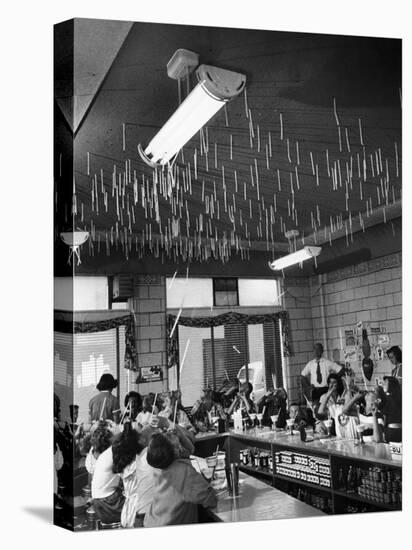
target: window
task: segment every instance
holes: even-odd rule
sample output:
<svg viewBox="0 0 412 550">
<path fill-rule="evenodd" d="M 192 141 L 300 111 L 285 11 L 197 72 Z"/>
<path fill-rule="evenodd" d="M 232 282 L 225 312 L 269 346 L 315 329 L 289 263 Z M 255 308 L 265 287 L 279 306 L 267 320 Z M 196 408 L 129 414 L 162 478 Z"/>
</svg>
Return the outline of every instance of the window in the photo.
<svg viewBox="0 0 412 550">
<path fill-rule="evenodd" d="M 120 396 L 121 406 L 127 389 L 127 373 L 123 367 L 123 362 L 125 350 L 125 328 L 122 326 L 115 329 L 100 332 L 76 334 L 54 332 L 54 390 L 61 402 L 61 421 L 69 420 L 69 404 L 75 404 L 79 405 L 79 421 L 87 421 L 88 415 L 88 402 L 97 392 L 96 386 L 102 374 L 110 372 L 118 381 L 118 386 L 113 394 Z"/>
<path fill-rule="evenodd" d="M 214 278 L 213 281 L 214 305 L 217 306 L 235 306 L 239 305 L 238 286 L 238 282 L 237 278 Z"/>
<path fill-rule="evenodd" d="M 185 355 L 185 360 L 179 373 L 174 373 L 173 382 L 177 387 L 179 377 L 182 396 L 183 407 L 190 407 L 201 397 L 203 389 L 208 386 L 218 389 L 228 378 L 235 378 L 246 379 L 246 363 L 248 367 L 248 380 L 253 384 L 254 398 L 259 399 L 268 388 L 283 386 L 283 380 L 281 350 L 281 339 L 278 320 L 268 320 L 261 324 L 249 325 L 233 323 L 214 327 L 196 328 L 179 325 L 179 352 L 180 362 Z"/>
</svg>

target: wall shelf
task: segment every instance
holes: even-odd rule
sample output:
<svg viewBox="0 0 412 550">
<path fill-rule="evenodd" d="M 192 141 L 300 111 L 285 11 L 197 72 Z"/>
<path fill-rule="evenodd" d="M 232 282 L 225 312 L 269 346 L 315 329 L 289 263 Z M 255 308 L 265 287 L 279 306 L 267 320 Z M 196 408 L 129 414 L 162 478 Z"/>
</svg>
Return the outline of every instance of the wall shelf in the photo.
<svg viewBox="0 0 412 550">
<path fill-rule="evenodd" d="M 361 465 L 367 463 L 372 467 L 380 467 L 384 469 L 397 469 L 402 470 L 402 462 L 391 461 L 389 456 L 383 456 L 381 461 L 378 456 L 359 456 L 357 450 L 351 455 L 345 455 L 325 449 L 305 447 L 298 441 L 295 447 L 290 440 L 282 441 L 273 441 L 263 440 L 250 434 L 238 434 L 228 433 L 226 450 L 229 454 L 229 458 L 231 462 L 239 461 L 239 451 L 246 447 L 271 452 L 275 472 L 241 464 L 239 469 L 253 476 L 265 478 L 271 481 L 273 486 L 282 490 L 281 484 L 288 483 L 295 487 L 299 486 L 314 493 L 318 491 L 332 499 L 331 513 L 335 514 L 348 513 L 346 507 L 348 502 L 361 503 L 376 509 L 376 511 L 398 511 L 402 510 L 402 504 L 397 505 L 374 502 L 363 497 L 356 493 L 348 493 L 344 490 L 334 488 L 337 483 L 337 474 L 341 465 Z M 327 459 L 330 469 L 331 488 L 276 473 L 276 467 L 275 452 L 283 451 L 306 455 L 310 457 Z M 210 448 L 215 447 L 215 442 L 211 439 Z"/>
<path fill-rule="evenodd" d="M 330 493 L 333 492 L 331 488 L 318 485 L 303 481 L 304 480 L 297 479 L 287 476 L 280 474 L 275 473 L 273 477 L 276 479 L 279 479 L 288 482 L 294 483 L 305 487 Z"/>
<path fill-rule="evenodd" d="M 378 508 L 382 508 L 382 510 L 391 511 L 401 511 L 402 509 L 401 505 L 397 506 L 388 503 L 388 504 L 376 502 L 366 499 L 360 496 L 356 493 L 349 493 L 345 491 L 335 489 L 333 492 L 335 496 L 342 497 L 346 499 L 362 503 L 373 506 Z"/>
</svg>

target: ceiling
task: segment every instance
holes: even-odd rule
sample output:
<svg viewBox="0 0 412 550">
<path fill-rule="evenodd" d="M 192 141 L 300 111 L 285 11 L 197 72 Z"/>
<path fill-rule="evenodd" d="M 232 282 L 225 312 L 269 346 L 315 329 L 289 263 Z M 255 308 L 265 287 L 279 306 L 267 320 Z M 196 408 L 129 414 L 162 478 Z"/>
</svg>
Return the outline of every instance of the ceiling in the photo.
<svg viewBox="0 0 412 550">
<path fill-rule="evenodd" d="M 218 273 L 225 266 L 256 264 L 249 268 L 267 272 L 267 261 L 303 244 L 327 244 L 318 261 L 327 260 L 357 247 L 353 234 L 368 227 L 382 227 L 373 236 L 385 235 L 387 249 L 400 249 L 400 224 L 392 225 L 401 215 L 401 40 L 137 23 L 77 19 L 55 26 L 55 137 L 56 273 L 63 272 L 68 250 L 59 242 L 58 233 L 68 225 L 91 231 L 91 240 L 82 247 L 82 264 L 76 269 L 80 272 L 121 272 L 158 265 L 170 271 L 175 263 L 209 266 Z M 167 78 L 166 64 L 179 47 L 199 53 L 201 62 L 241 72 L 247 76 L 246 93 L 234 99 L 212 119 L 203 132 L 209 148 L 207 156 L 197 134 L 178 156 L 179 182 L 169 195 L 153 182 L 153 170 L 139 159 L 137 144 L 147 144 L 178 106 L 177 81 Z M 300 232 L 297 241 L 288 241 L 284 233 L 294 228 Z M 113 176 L 120 191 L 113 187 Z"/>
</svg>

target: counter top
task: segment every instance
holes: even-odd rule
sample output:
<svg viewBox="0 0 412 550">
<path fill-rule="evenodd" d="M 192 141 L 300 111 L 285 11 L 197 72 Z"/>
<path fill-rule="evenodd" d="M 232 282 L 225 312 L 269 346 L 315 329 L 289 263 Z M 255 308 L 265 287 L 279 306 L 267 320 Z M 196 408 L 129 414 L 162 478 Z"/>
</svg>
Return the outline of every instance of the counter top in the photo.
<svg viewBox="0 0 412 550">
<path fill-rule="evenodd" d="M 257 443 L 263 441 L 268 442 L 275 445 L 289 447 L 303 451 L 316 452 L 359 460 L 363 460 L 383 465 L 402 467 L 402 457 L 390 453 L 389 445 L 384 443 L 369 443 L 359 444 L 354 440 L 342 440 L 335 437 L 329 438 L 320 438 L 315 435 L 315 439 L 312 441 L 302 442 L 299 435 L 292 435 L 285 431 L 272 431 L 263 429 L 262 431 L 258 430 L 250 430 L 242 433 L 233 431 L 229 432 L 231 436 L 242 439 L 253 440 Z"/>
<path fill-rule="evenodd" d="M 305 517 L 322 516 L 326 515 L 321 511 L 298 500 L 248 475 L 241 472 L 239 475 L 239 497 L 231 497 L 226 490 L 219 494 L 217 507 L 209 512 L 219 521 L 226 522 L 251 521 L 281 519 L 287 519 Z"/>
<path fill-rule="evenodd" d="M 402 467 L 402 457 L 390 453 L 389 445 L 384 443 L 365 443 L 360 445 L 354 440 L 342 440 L 335 437 L 327 438 L 320 438 L 316 433 L 313 441 L 302 442 L 297 431 L 292 435 L 285 430 L 273 431 L 265 427 L 263 430 L 255 429 L 242 432 L 237 432 L 233 430 L 220 434 L 212 432 L 207 432 L 196 435 L 196 440 L 203 441 L 201 440 L 217 439 L 229 436 L 241 439 L 256 441 L 256 445 L 262 442 L 292 448 L 303 451 L 320 453 L 349 458 L 356 460 L 363 460 L 378 464 L 398 467 Z"/>
</svg>

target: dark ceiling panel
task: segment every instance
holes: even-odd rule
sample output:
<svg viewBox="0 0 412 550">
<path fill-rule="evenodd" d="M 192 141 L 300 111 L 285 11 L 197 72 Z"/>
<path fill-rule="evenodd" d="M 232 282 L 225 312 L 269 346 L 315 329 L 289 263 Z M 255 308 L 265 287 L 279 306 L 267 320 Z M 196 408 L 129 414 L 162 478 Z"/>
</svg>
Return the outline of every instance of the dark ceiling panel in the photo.
<svg viewBox="0 0 412 550">
<path fill-rule="evenodd" d="M 274 257 L 279 250 L 279 243 L 286 245 L 285 231 L 297 227 L 303 236 L 323 230 L 332 240 L 344 223 L 389 206 L 401 199 L 401 44 L 399 40 L 135 23 L 126 38 L 75 140 L 75 169 L 77 209 L 76 224 L 91 230 L 95 246 L 100 239 L 101 254 L 106 254 L 106 241 L 110 241 L 109 254 L 113 254 L 115 240 L 126 239 L 131 257 L 150 241 L 164 247 L 164 235 L 185 255 L 189 241 L 207 249 L 201 260 L 211 255 L 211 236 L 217 249 L 226 239 L 235 252 L 257 247 L 266 249 L 266 255 Z M 201 62 L 244 72 L 247 77 L 247 95 L 236 98 L 207 125 L 209 154 L 201 153 L 200 136 L 195 136 L 177 159 L 180 192 L 172 191 L 178 207 L 173 211 L 170 196 L 162 196 L 161 186 L 157 185 L 159 217 L 142 206 L 153 192 L 153 171 L 138 158 L 137 143 L 148 143 L 178 105 L 177 83 L 166 76 L 166 64 L 177 48 L 186 48 L 199 53 Z M 128 176 L 118 215 L 113 187 L 113 172 L 117 185 L 127 172 Z M 133 179 L 137 180 L 138 202 L 134 205 Z M 97 200 L 92 200 L 92 188 L 97 186 Z M 246 104 L 251 112 L 251 119 L 246 116 Z M 172 226 L 179 223 L 180 227 L 173 233 Z M 123 123 L 126 146 L 123 151 Z M 107 192 L 107 212 L 103 202 Z M 167 244 L 171 259 L 175 255 Z"/>
</svg>

